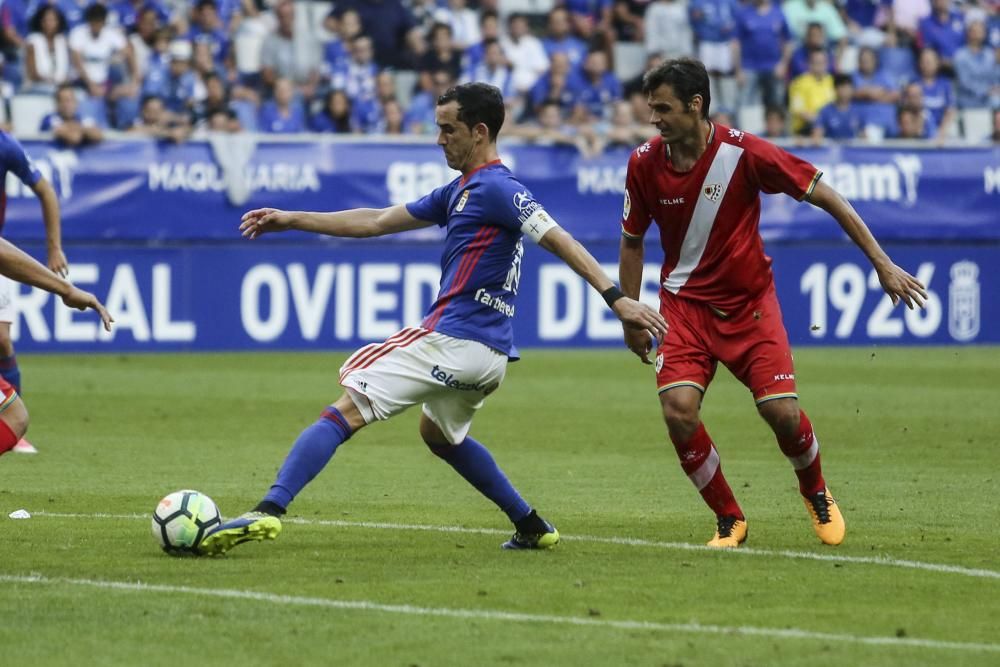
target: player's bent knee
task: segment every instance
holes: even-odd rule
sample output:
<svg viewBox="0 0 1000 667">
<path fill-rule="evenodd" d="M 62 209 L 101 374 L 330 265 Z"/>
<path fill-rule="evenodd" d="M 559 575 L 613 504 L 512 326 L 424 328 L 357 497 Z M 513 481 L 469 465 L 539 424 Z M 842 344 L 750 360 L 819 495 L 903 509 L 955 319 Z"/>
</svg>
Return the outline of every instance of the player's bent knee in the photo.
<svg viewBox="0 0 1000 667">
<path fill-rule="evenodd" d="M 441 430 L 426 414 L 422 414 L 420 419 L 419 430 L 421 437 L 431 452 L 440 457 L 446 453 L 453 445 L 450 443 Z"/>
<path fill-rule="evenodd" d="M 0 414 L 0 420 L 4 421 L 14 434 L 19 438 L 23 437 L 27 430 L 29 423 L 29 414 L 22 400 L 18 397 L 15 401 Z"/>
<path fill-rule="evenodd" d="M 668 391 L 661 398 L 663 414 L 664 419 L 672 435 L 690 435 L 696 430 L 699 422 L 699 403 L 696 397 L 689 396 L 685 393 L 679 393 L 675 395 L 673 391 Z"/>
<path fill-rule="evenodd" d="M 761 403 L 758 407 L 759 414 L 772 428 L 778 434 L 791 436 L 797 433 L 800 425 L 800 408 L 797 400 L 793 398 L 783 398 Z"/>
</svg>

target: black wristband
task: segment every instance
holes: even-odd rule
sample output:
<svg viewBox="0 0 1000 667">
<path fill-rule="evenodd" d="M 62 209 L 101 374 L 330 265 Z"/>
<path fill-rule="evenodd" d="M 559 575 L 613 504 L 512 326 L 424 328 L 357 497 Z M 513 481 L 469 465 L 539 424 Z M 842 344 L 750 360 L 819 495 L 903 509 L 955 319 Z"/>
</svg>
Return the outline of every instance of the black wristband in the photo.
<svg viewBox="0 0 1000 667">
<path fill-rule="evenodd" d="M 625 297 L 625 294 L 615 285 L 614 285 L 600 293 L 609 307 L 613 307 L 613 304 L 618 300 Z"/>
</svg>

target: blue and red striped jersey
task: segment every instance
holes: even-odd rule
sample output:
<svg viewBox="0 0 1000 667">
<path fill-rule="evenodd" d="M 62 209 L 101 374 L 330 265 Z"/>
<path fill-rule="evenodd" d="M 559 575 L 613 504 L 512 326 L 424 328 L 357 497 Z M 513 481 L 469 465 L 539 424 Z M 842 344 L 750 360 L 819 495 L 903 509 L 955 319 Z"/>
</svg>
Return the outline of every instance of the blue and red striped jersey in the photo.
<svg viewBox="0 0 1000 667">
<path fill-rule="evenodd" d="M 518 355 L 513 339 L 512 323 L 520 278 L 523 252 L 522 227 L 539 219 L 550 223 L 528 189 L 516 179 L 509 169 L 496 160 L 433 191 L 424 197 L 407 205 L 408 212 L 417 219 L 435 223 L 447 229 L 445 244 L 441 259 L 442 278 L 439 291 L 422 324 L 424 328 L 458 338 L 478 341 L 515 359 Z"/>
</svg>

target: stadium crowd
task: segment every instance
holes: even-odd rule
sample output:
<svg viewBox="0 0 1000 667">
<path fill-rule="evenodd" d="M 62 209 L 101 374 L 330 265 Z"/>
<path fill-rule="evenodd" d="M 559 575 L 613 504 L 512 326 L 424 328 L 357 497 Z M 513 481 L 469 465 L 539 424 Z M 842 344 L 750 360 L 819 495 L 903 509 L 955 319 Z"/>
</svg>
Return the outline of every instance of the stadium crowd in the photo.
<svg viewBox="0 0 1000 667">
<path fill-rule="evenodd" d="M 766 0 L 569 0 L 530 3 L 483 0 L 353 0 L 300 2 L 289 0 L 0 0 L 3 97 L 9 119 L 12 96 L 46 96 L 55 106 L 37 126 L 70 146 L 100 141 L 105 129 L 134 132 L 176 141 L 207 131 L 281 133 L 433 134 L 435 99 L 456 81 L 486 81 L 502 89 L 508 106 L 508 135 L 542 143 L 571 144 L 590 155 L 612 144 L 634 145 L 652 134 L 641 86 L 641 71 L 665 58 L 689 55 L 702 59 L 714 77 L 711 106 L 715 119 L 775 138 L 792 136 L 797 141 L 906 139 L 1000 141 L 1000 14 L 996 0 L 789 0 L 779 5 Z M 509 12 L 511 4 L 549 7 L 546 13 Z"/>
</svg>

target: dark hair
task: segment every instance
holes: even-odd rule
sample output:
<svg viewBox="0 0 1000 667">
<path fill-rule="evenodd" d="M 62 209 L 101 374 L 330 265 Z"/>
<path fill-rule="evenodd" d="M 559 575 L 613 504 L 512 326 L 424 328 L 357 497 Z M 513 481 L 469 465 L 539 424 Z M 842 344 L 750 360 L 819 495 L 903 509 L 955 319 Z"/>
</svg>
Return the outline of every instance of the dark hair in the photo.
<svg viewBox="0 0 1000 667">
<path fill-rule="evenodd" d="M 686 105 L 690 104 L 696 94 L 701 96 L 703 101 L 701 113 L 704 119 L 708 119 L 711 99 L 708 73 L 704 65 L 700 61 L 685 57 L 668 60 L 648 71 L 643 77 L 642 90 L 644 94 L 648 95 L 661 86 L 670 85 L 675 95 Z"/>
<path fill-rule="evenodd" d="M 41 26 L 43 17 L 46 13 L 51 11 L 56 15 L 58 22 L 57 33 L 66 33 L 68 25 L 63 13 L 57 6 L 49 4 L 44 4 L 37 10 L 31 18 L 29 25 L 29 32 L 34 32 L 41 33 L 42 29 Z"/>
<path fill-rule="evenodd" d="M 497 11 L 490 9 L 485 10 L 481 10 L 479 20 L 480 25 L 485 22 L 486 18 L 491 18 L 499 20 L 499 15 Z"/>
<path fill-rule="evenodd" d="M 776 105 L 771 105 L 766 108 L 765 113 L 765 117 L 776 115 L 784 122 L 786 118 L 786 112 L 784 108 L 780 106 Z"/>
<path fill-rule="evenodd" d="M 847 84 L 853 85 L 853 79 L 851 75 L 845 74 L 835 74 L 833 78 L 834 87 L 836 88 Z"/>
<path fill-rule="evenodd" d="M 479 82 L 473 82 L 455 86 L 449 89 L 438 98 L 437 105 L 441 106 L 456 100 L 458 104 L 458 120 L 471 129 L 481 122 L 486 125 L 490 142 L 495 142 L 505 119 L 505 109 L 501 92 L 497 87 Z"/>
<path fill-rule="evenodd" d="M 102 21 L 106 21 L 108 14 L 108 9 L 102 3 L 95 2 L 87 7 L 84 11 L 83 16 L 85 22 Z"/>
<path fill-rule="evenodd" d="M 162 103 L 164 99 L 160 96 L 155 94 L 147 94 L 142 97 L 141 101 L 140 108 L 144 108 L 149 102 L 154 101 L 158 101 Z"/>
</svg>

